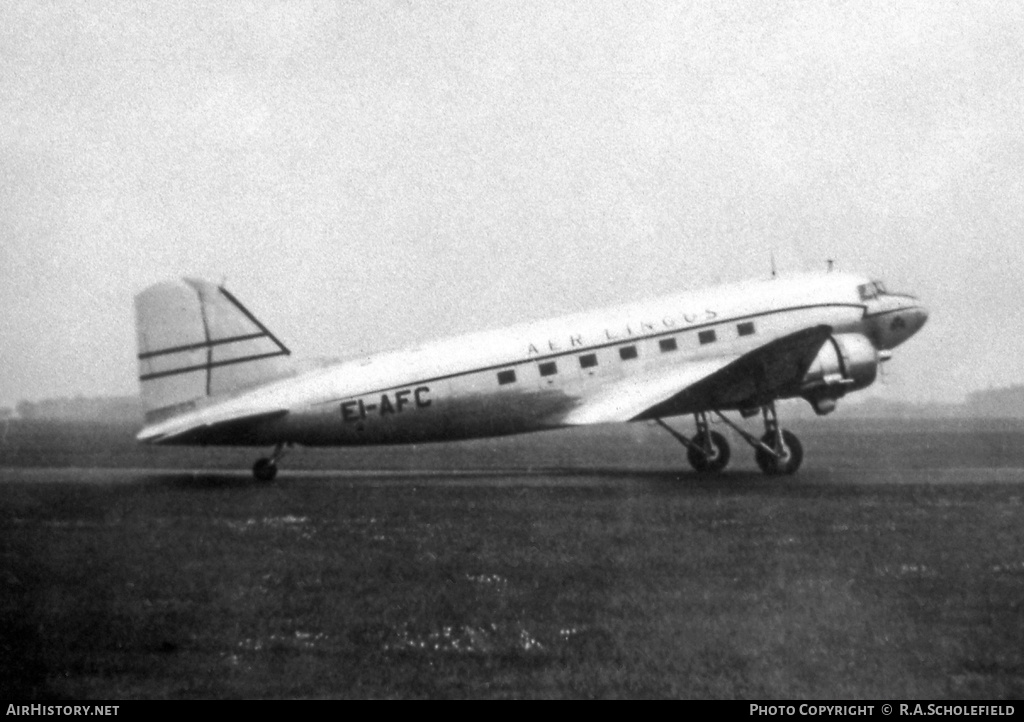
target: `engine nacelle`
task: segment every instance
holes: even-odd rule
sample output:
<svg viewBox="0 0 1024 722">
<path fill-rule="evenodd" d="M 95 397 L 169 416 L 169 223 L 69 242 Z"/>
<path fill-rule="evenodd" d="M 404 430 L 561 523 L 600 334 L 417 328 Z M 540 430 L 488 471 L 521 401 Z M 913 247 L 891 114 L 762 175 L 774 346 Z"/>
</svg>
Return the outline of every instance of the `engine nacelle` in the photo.
<svg viewBox="0 0 1024 722">
<path fill-rule="evenodd" d="M 834 334 L 825 343 L 812 363 L 801 384 L 801 396 L 809 401 L 819 416 L 835 410 L 837 400 L 848 392 L 865 388 L 872 384 L 877 376 L 880 359 L 878 351 L 867 337 L 860 334 Z"/>
</svg>

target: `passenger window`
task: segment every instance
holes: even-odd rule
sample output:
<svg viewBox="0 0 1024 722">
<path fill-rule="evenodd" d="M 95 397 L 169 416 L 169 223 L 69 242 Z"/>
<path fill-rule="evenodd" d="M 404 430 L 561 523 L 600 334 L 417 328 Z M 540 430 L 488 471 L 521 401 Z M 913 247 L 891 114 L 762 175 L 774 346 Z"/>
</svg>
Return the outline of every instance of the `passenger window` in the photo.
<svg viewBox="0 0 1024 722">
<path fill-rule="evenodd" d="M 539 370 L 541 376 L 549 376 L 553 375 L 557 373 L 557 367 L 555 362 L 552 361 L 539 364 Z"/>
<path fill-rule="evenodd" d="M 516 379 L 516 374 L 514 370 L 505 370 L 498 373 L 497 377 L 499 385 L 503 385 L 515 383 Z"/>
<path fill-rule="evenodd" d="M 597 366 L 598 362 L 597 359 L 596 354 L 585 354 L 587 355 L 580 356 L 579 360 L 581 368 L 589 368 Z"/>
<path fill-rule="evenodd" d="M 744 336 L 753 335 L 755 332 L 755 327 L 753 322 L 745 322 L 737 325 L 737 328 L 739 336 Z"/>
<path fill-rule="evenodd" d="M 678 347 L 677 344 L 677 340 L 674 338 L 667 338 L 659 341 L 659 347 L 662 352 L 669 352 L 676 351 Z"/>
<path fill-rule="evenodd" d="M 629 360 L 636 359 L 638 355 L 637 350 L 635 346 L 628 346 L 619 348 L 619 355 L 622 360 Z"/>
<path fill-rule="evenodd" d="M 713 343 L 717 340 L 715 329 L 712 329 L 699 332 L 698 337 L 699 343 L 702 345 Z"/>
</svg>

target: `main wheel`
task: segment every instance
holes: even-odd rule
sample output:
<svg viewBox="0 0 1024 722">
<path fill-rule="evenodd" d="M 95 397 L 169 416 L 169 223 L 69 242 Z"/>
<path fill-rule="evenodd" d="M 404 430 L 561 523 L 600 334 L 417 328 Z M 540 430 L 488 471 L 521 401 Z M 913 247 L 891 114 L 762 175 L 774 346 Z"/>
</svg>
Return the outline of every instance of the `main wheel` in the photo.
<svg viewBox="0 0 1024 722">
<path fill-rule="evenodd" d="M 795 473 L 800 467 L 803 457 L 803 451 L 801 443 L 793 433 L 787 430 L 781 430 L 783 446 L 781 458 L 777 458 L 760 447 L 755 449 L 755 458 L 758 465 L 763 472 L 768 475 L 786 475 Z M 768 432 L 761 439 L 762 443 L 770 447 L 774 447 L 775 439 L 773 433 Z"/>
<path fill-rule="evenodd" d="M 711 453 L 706 454 L 702 451 L 707 445 L 703 434 L 699 435 L 693 439 L 694 446 L 688 447 L 687 455 L 689 463 L 697 472 L 704 473 L 720 472 L 728 465 L 731 453 L 729 445 L 725 437 L 717 431 L 709 431 Z"/>
<path fill-rule="evenodd" d="M 270 481 L 275 478 L 277 471 L 276 464 L 272 462 L 269 458 L 261 458 L 253 465 L 252 472 L 255 478 L 260 481 Z"/>
</svg>

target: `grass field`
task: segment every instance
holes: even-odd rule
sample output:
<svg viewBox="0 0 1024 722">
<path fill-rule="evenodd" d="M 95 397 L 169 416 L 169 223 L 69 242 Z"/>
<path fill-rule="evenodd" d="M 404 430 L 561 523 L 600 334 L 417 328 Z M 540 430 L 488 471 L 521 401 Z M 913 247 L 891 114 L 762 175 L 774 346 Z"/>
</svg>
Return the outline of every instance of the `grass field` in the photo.
<svg viewBox="0 0 1024 722">
<path fill-rule="evenodd" d="M 132 429 L 20 422 L 7 426 L 0 444 L 0 696 L 6 698 L 419 697 L 1020 698 L 1024 693 L 1024 426 L 1018 422 L 855 422 L 833 419 L 793 424 L 808 449 L 803 471 L 793 478 L 767 479 L 757 473 L 748 449 L 734 442 L 735 468 L 712 480 L 683 471 L 685 454 L 664 432 L 644 426 L 561 432 L 505 440 L 404 448 L 294 451 L 275 483 L 258 484 L 247 476 L 254 450 L 143 448 L 131 441 Z"/>
</svg>

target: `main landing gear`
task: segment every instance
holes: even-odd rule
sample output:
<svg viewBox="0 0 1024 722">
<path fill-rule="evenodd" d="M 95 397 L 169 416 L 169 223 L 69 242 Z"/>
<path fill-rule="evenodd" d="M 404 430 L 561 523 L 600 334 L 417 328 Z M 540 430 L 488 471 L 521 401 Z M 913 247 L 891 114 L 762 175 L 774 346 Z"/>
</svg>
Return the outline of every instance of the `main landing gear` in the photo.
<svg viewBox="0 0 1024 722">
<path fill-rule="evenodd" d="M 803 449 L 798 439 L 791 431 L 780 429 L 774 402 L 761 408 L 766 432 L 758 441 L 750 435 L 740 432 L 755 449 L 755 459 L 760 469 L 767 475 L 786 475 L 795 473 L 799 468 L 803 459 Z M 726 418 L 719 413 L 720 418 Z"/>
<path fill-rule="evenodd" d="M 763 436 L 757 438 L 731 421 L 718 410 L 713 411 L 720 420 L 735 430 L 755 451 L 755 459 L 760 469 L 767 475 L 786 475 L 795 473 L 803 461 L 803 451 L 801 443 L 793 433 L 779 426 L 775 403 L 771 402 L 761 408 L 765 430 Z M 724 436 L 718 432 L 710 430 L 706 412 L 697 412 L 695 416 L 697 432 L 693 439 L 688 439 L 670 427 L 659 418 L 653 419 L 687 448 L 688 461 L 695 470 L 702 473 L 722 471 L 730 460 L 730 448 Z"/>
<path fill-rule="evenodd" d="M 709 430 L 706 412 L 695 413 L 697 432 L 693 439 L 688 439 L 665 423 L 659 417 L 654 419 L 658 424 L 687 448 L 687 457 L 690 464 L 697 472 L 704 473 L 718 472 L 724 469 L 729 463 L 731 452 L 729 445 L 725 437 L 720 432 Z"/>
<path fill-rule="evenodd" d="M 284 441 L 277 444 L 273 453 L 270 458 L 261 458 L 257 460 L 252 468 L 252 472 L 255 479 L 259 481 L 270 481 L 274 479 L 277 473 L 277 463 L 286 451 Z"/>
</svg>

